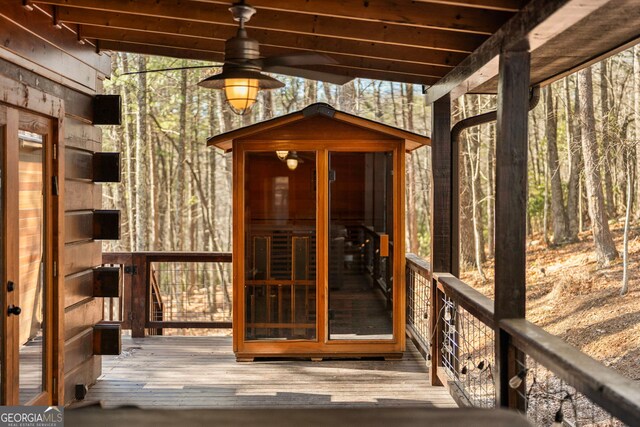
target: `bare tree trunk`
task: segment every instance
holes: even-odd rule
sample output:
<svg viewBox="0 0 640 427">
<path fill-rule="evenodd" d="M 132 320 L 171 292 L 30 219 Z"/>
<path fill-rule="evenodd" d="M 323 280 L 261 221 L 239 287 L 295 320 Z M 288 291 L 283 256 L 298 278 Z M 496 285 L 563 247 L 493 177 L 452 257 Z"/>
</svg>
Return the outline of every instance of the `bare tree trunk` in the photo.
<svg viewBox="0 0 640 427">
<path fill-rule="evenodd" d="M 411 253 L 418 254 L 419 250 L 418 235 L 417 203 L 416 200 L 416 177 L 414 167 L 413 156 L 409 155 L 406 162 L 407 184 L 407 215 L 408 237 L 409 249 Z M 414 131 L 413 93 L 413 89 L 412 85 L 403 85 L 406 90 L 406 96 L 402 98 L 406 101 L 406 108 L 402 108 L 402 113 L 405 124 L 405 128 L 410 131 Z"/>
<path fill-rule="evenodd" d="M 579 187 L 581 163 L 580 161 L 581 153 L 579 130 L 580 126 L 574 126 L 574 117 L 579 115 L 578 106 L 577 102 L 575 103 L 574 116 L 572 116 L 571 103 L 571 93 L 569 85 L 569 77 L 564 78 L 565 98 L 565 115 L 567 126 L 567 140 L 569 163 L 569 175 L 567 193 L 567 213 L 569 228 L 569 241 L 578 241 L 579 223 Z"/>
<path fill-rule="evenodd" d="M 636 172 L 635 176 L 640 180 L 640 45 L 636 44 L 633 49 L 633 71 L 634 115 L 635 132 L 636 162 Z M 640 220 L 640 186 L 637 185 L 636 192 L 637 190 L 636 199 L 636 219 Z"/>
<path fill-rule="evenodd" d="M 549 164 L 545 163 L 544 170 L 544 195 L 543 218 L 543 236 L 545 245 L 550 246 L 550 240 L 548 234 L 549 202 L 549 170 L 548 165 Z"/>
<path fill-rule="evenodd" d="M 629 282 L 628 272 L 629 258 L 628 260 L 629 252 L 628 247 L 629 233 L 631 214 L 632 207 L 633 189 L 632 184 L 634 183 L 632 178 L 633 174 L 631 161 L 627 161 L 627 190 L 626 199 L 625 222 L 624 232 L 623 255 L 623 272 L 622 285 L 620 295 L 625 295 L 628 291 L 628 280 Z M 630 153 L 633 150 L 629 149 Z"/>
<path fill-rule="evenodd" d="M 147 113 L 147 74 L 142 72 L 137 75 L 138 82 L 137 86 L 137 97 L 138 111 L 136 117 L 136 133 L 134 150 L 135 154 L 135 174 L 134 178 L 135 196 L 135 251 L 145 251 L 145 233 L 146 225 L 142 222 L 147 219 L 145 208 L 147 186 L 144 181 L 144 177 L 146 176 L 144 162 L 144 145 L 147 141 L 146 123 Z M 144 55 L 137 55 L 138 64 L 138 71 L 146 71 L 146 59 Z"/>
<path fill-rule="evenodd" d="M 470 137 L 468 129 L 461 138 L 460 151 L 459 181 L 460 189 L 460 210 L 459 214 L 460 250 L 460 259 L 461 267 L 468 268 L 475 265 L 475 252 L 473 222 L 473 202 L 471 184 L 472 175 L 467 140 Z M 466 101 L 466 96 L 456 99 L 457 108 L 453 110 L 454 123 L 467 116 L 463 111 Z"/>
<path fill-rule="evenodd" d="M 177 164 L 178 178 L 176 184 L 176 201 L 174 207 L 175 228 L 179 234 L 173 236 L 177 239 L 173 243 L 177 250 L 183 251 L 186 250 L 186 223 L 184 220 L 184 214 L 186 211 L 186 199 L 185 195 L 186 191 L 187 174 L 187 170 L 185 165 L 186 159 L 187 119 L 187 91 L 188 75 L 186 70 L 182 70 L 181 75 L 179 100 L 180 98 L 179 111 L 179 140 L 177 146 Z"/>
<path fill-rule="evenodd" d="M 581 111 L 581 120 L 583 128 L 582 137 L 582 144 L 585 169 L 585 176 L 588 198 L 589 213 L 596 251 L 596 258 L 599 266 L 606 266 L 618 256 L 609 228 L 607 214 L 604 208 L 604 198 L 599 168 L 599 160 L 598 149 L 595 131 L 595 120 L 593 106 L 593 89 L 591 68 L 585 68 L 578 73 L 579 98 Z"/>
<path fill-rule="evenodd" d="M 489 143 L 487 151 L 487 170 L 486 174 L 487 178 L 487 230 L 487 235 L 488 257 L 493 258 L 495 254 L 495 242 L 494 238 L 495 230 L 495 223 L 494 214 L 495 204 L 494 185 L 495 163 L 495 124 L 490 125 Z"/>
<path fill-rule="evenodd" d="M 615 218 L 616 213 L 613 190 L 612 171 L 613 161 L 611 157 L 612 153 L 610 134 L 610 110 L 611 108 L 609 100 L 607 63 L 608 59 L 604 59 L 600 64 L 600 92 L 602 123 L 602 169 L 604 178 L 605 204 L 608 218 Z"/>
<path fill-rule="evenodd" d="M 547 149 L 547 167 L 550 176 L 551 192 L 551 209 L 553 217 L 553 244 L 560 244 L 566 243 L 569 239 L 569 231 L 568 220 L 564 205 L 564 200 L 560 172 L 560 165 L 558 156 L 557 137 L 557 118 L 552 89 L 552 85 L 548 85 L 545 92 L 546 106 L 546 127 Z"/>
<path fill-rule="evenodd" d="M 481 234 L 482 234 L 480 220 L 480 206 L 478 194 L 480 163 L 479 165 L 480 149 L 480 144 L 477 144 L 477 147 L 472 147 L 471 138 L 467 138 L 467 150 L 469 158 L 469 166 L 472 201 L 472 214 L 473 224 L 475 264 L 478 272 L 482 279 L 486 282 L 486 277 L 483 271 L 482 264 L 484 257 L 484 247 Z"/>
<path fill-rule="evenodd" d="M 132 143 L 131 141 L 133 132 L 131 120 L 128 118 L 128 114 L 125 114 L 124 130 L 125 140 L 125 148 L 126 150 L 124 158 L 125 164 L 125 180 L 124 184 L 128 189 L 132 189 L 132 167 L 131 154 L 133 151 Z M 127 213 L 127 227 L 129 243 L 127 249 L 131 251 L 135 250 L 134 219 L 133 201 L 131 199 L 132 191 L 125 191 L 125 202 Z M 130 104 L 128 88 L 125 86 L 122 93 L 123 105 L 123 112 L 128 113 Z M 123 72 L 129 72 L 128 59 L 128 53 L 120 54 L 123 62 Z"/>
</svg>

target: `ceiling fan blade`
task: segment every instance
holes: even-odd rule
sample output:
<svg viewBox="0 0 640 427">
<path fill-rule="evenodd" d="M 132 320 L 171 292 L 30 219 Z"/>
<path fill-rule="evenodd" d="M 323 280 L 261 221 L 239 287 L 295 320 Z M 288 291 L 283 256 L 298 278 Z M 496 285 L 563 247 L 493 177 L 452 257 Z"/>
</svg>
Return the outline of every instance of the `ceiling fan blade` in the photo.
<svg viewBox="0 0 640 427">
<path fill-rule="evenodd" d="M 275 66 L 269 68 L 268 72 L 272 73 L 304 78 L 314 80 L 341 85 L 345 84 L 353 80 L 353 77 L 330 73 L 301 68 L 282 66 Z"/>
<path fill-rule="evenodd" d="M 183 70 L 197 69 L 210 68 L 218 67 L 221 65 L 213 64 L 212 65 L 190 66 L 182 67 L 178 67 L 158 69 L 154 69 L 139 71 L 133 71 L 120 74 L 122 75 L 131 75 L 151 73 L 160 72 Z"/>
<path fill-rule="evenodd" d="M 310 53 L 305 53 L 282 55 L 272 56 L 264 58 L 260 60 L 263 71 L 270 72 L 272 67 L 279 66 L 291 67 L 309 65 L 335 65 L 339 63 L 333 58 L 327 55 L 319 53 L 309 52 Z"/>
</svg>

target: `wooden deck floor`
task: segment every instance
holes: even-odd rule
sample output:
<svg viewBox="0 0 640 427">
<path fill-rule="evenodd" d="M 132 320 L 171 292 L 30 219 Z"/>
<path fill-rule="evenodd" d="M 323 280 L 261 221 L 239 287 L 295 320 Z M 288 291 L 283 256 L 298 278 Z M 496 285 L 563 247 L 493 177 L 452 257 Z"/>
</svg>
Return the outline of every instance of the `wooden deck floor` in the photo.
<svg viewBox="0 0 640 427">
<path fill-rule="evenodd" d="M 404 359 L 397 361 L 369 360 L 331 360 L 319 362 L 296 360 L 257 361 L 250 363 L 237 363 L 231 347 L 231 337 L 150 337 L 139 339 L 123 338 L 123 352 L 121 356 L 103 356 L 103 374 L 86 396 L 86 400 L 101 400 L 104 406 L 136 405 L 144 408 L 155 407 L 171 408 L 184 407 L 218 408 L 251 407 L 417 406 L 428 407 L 456 407 L 454 401 L 443 387 L 431 387 L 425 361 L 409 341 Z"/>
</svg>

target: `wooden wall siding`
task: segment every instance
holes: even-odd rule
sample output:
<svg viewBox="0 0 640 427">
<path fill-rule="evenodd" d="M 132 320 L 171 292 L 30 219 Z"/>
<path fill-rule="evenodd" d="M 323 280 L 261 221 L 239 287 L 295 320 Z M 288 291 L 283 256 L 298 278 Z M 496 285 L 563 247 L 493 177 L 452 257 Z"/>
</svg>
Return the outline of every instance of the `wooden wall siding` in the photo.
<svg viewBox="0 0 640 427">
<path fill-rule="evenodd" d="M 63 264 L 58 271 L 65 277 L 61 304 L 64 308 L 64 382 L 64 402 L 68 403 L 74 399 L 75 384 L 93 384 L 101 371 L 101 356 L 93 356 L 93 326 L 102 318 L 102 300 L 93 297 L 93 268 L 101 264 L 101 243 L 91 240 L 92 227 L 91 216 L 81 214 L 101 208 L 101 187 L 91 181 L 93 152 L 101 151 L 101 130 L 91 125 L 93 119 L 92 98 L 102 87 L 102 79 L 111 72 L 111 58 L 105 54 L 97 54 L 93 45 L 80 45 L 75 34 L 67 27 L 60 30 L 53 28 L 52 18 L 43 12 L 51 12 L 50 6 L 37 6 L 33 12 L 25 11 L 20 1 L 2 2 L 0 10 L 0 93 L 2 101 L 28 109 L 33 105 L 39 105 L 39 111 L 58 117 L 60 111 L 64 111 L 63 131 L 64 141 L 60 141 L 63 170 L 59 172 L 64 195 L 65 227 Z M 35 99 L 36 92 L 63 100 L 63 107 L 54 105 L 47 111 L 43 106 L 48 99 Z"/>
<path fill-rule="evenodd" d="M 65 125 L 65 140 L 66 144 L 65 161 L 65 297 L 65 402 L 69 404 L 74 398 L 75 384 L 93 384 L 101 371 L 101 357 L 93 355 L 93 326 L 102 319 L 102 298 L 93 298 L 93 268 L 101 264 L 101 243 L 93 240 L 93 210 L 101 208 L 101 185 L 92 183 L 92 164 L 93 153 L 100 150 L 101 130 L 87 123 L 74 119 L 68 119 Z"/>
<path fill-rule="evenodd" d="M 53 27 L 51 17 L 39 10 L 30 12 L 23 8 L 20 1 L 3 2 L 0 12 L 0 35 L 4 49 L 0 49 L 0 56 L 5 59 L 27 68 L 25 61 L 31 62 L 35 67 L 37 73 L 52 79 L 56 82 L 87 94 L 93 94 L 100 89 L 101 79 L 110 74 L 111 66 L 109 55 L 96 55 L 94 46 L 78 44 L 75 35 L 67 28 L 59 30 Z"/>
</svg>

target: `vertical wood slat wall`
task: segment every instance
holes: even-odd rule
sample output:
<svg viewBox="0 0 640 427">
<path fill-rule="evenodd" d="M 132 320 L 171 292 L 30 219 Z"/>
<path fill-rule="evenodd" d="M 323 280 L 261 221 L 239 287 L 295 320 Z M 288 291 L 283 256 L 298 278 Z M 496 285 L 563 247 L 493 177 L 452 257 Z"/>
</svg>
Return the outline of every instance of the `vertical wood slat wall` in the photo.
<svg viewBox="0 0 640 427">
<path fill-rule="evenodd" d="M 64 378 L 64 395 L 59 404 L 72 402 L 76 384 L 93 384 L 101 372 L 101 357 L 93 354 L 93 326 L 102 319 L 102 299 L 92 297 L 93 268 L 102 263 L 101 243 L 92 239 L 90 226 L 92 210 L 101 208 L 101 186 L 92 182 L 92 153 L 101 151 L 101 130 L 92 125 L 92 101 L 94 95 L 101 92 L 103 79 L 110 71 L 110 57 L 96 54 L 93 45 L 79 45 L 74 34 L 67 30 L 56 30 L 47 16 L 38 10 L 29 12 L 20 6 L 20 2 L 11 2 L 0 9 L 0 37 L 8 42 L 0 48 L 0 77 L 0 94 L 9 92 L 21 84 L 63 100 L 66 115 L 63 119 L 64 151 L 59 153 L 64 169 L 64 202 L 65 219 L 64 264 L 58 267 L 59 274 L 65 277 L 61 303 L 64 307 Z M 79 225 L 89 223 L 89 228 Z M 28 105 L 19 106 L 28 109 Z"/>
</svg>

